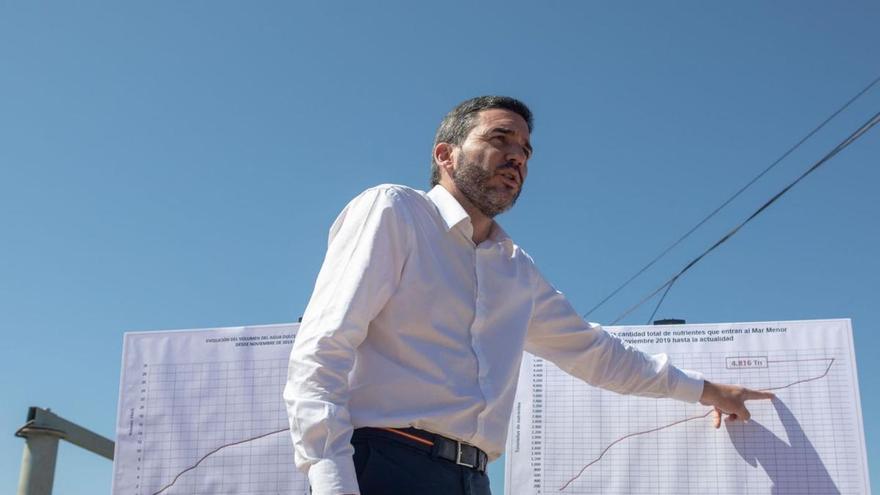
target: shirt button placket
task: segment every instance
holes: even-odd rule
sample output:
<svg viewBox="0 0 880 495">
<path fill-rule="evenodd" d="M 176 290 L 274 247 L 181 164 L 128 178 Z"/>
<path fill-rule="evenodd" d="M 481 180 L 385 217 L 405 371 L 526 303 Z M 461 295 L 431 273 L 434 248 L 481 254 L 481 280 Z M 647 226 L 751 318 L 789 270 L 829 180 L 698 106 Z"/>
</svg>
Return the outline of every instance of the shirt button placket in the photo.
<svg viewBox="0 0 880 495">
<path fill-rule="evenodd" d="M 471 329 L 471 345 L 477 361 L 477 382 L 483 398 L 483 410 L 488 406 L 486 387 L 485 379 L 486 379 L 485 371 L 487 367 L 480 345 L 478 335 L 484 327 L 487 316 L 486 295 L 482 289 L 486 286 L 485 279 L 485 272 L 486 258 L 490 253 L 490 249 L 478 247 L 475 250 L 474 267 L 476 291 L 474 324 Z M 477 417 L 477 436 L 483 436 L 483 427 L 482 412 Z"/>
</svg>

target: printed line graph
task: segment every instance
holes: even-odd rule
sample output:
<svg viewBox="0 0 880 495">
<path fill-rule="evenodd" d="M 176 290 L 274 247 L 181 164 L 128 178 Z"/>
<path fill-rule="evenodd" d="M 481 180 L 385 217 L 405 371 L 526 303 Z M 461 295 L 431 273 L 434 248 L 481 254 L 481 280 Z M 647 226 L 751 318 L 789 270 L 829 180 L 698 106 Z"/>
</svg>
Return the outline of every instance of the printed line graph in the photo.
<svg viewBox="0 0 880 495">
<path fill-rule="evenodd" d="M 208 487 L 233 493 L 270 493 L 275 490 L 294 491 L 294 485 L 302 485 L 293 462 L 291 441 L 285 434 L 287 419 L 281 396 L 286 376 L 287 359 L 251 360 L 245 363 L 230 361 L 149 365 L 148 369 L 144 453 L 141 468 L 145 495 L 172 495 L 176 493 L 195 493 Z"/>
<path fill-rule="evenodd" d="M 238 494 L 242 495 L 309 494 L 308 480 L 295 468 L 286 409 L 281 395 L 287 378 L 288 356 L 297 325 L 270 325 L 270 326 L 166 332 L 145 332 L 126 335 L 117 432 L 117 457 L 114 462 L 114 495 L 181 495 Z"/>
<path fill-rule="evenodd" d="M 664 430 L 678 425 L 705 418 L 712 414 L 715 409 L 710 409 L 704 413 L 689 417 L 667 424 L 652 429 L 631 433 L 617 439 L 604 448 L 600 454 L 594 459 L 581 468 L 581 470 L 572 478 L 565 482 L 558 490 L 563 492 L 569 485 L 575 481 L 589 468 L 600 461 L 611 448 L 620 443 L 628 439 Z M 827 367 L 822 374 L 814 377 L 798 380 L 786 385 L 772 387 L 760 388 L 761 391 L 773 392 L 783 390 L 801 384 L 821 379 L 827 376 L 835 360 L 834 358 L 820 358 L 816 359 L 787 360 L 768 361 L 768 363 L 798 362 L 821 361 L 827 361 Z"/>
<path fill-rule="evenodd" d="M 589 468 L 600 461 L 611 448 L 619 443 L 631 438 L 656 432 L 698 419 L 707 418 L 714 410 L 710 410 L 703 414 L 687 418 L 662 426 L 649 430 L 628 434 L 616 440 L 603 449 L 599 456 L 585 465 L 576 475 L 559 488 L 559 491 L 563 491 L 572 483 L 576 480 Z"/>
<path fill-rule="evenodd" d="M 197 468 L 205 459 L 226 448 L 251 442 L 263 438 L 285 432 L 289 432 L 289 427 L 288 427 L 236 442 L 223 445 L 213 450 L 199 459 L 196 463 L 177 474 L 171 482 L 152 494 L 153 495 L 158 495 L 170 488 L 176 483 L 179 478 L 188 472 Z"/>
<path fill-rule="evenodd" d="M 523 360 L 506 451 L 505 495 L 580 494 L 663 494 L 692 495 L 710 493 L 728 493 L 737 495 L 831 493 L 862 494 L 871 493 L 850 320 L 843 319 L 656 326 L 611 327 L 606 329 L 651 354 L 664 353 L 677 367 L 700 372 L 709 380 L 772 392 L 776 399 L 749 401 L 750 421 L 725 422 L 722 428 L 713 429 L 713 409 L 695 403 L 622 395 L 585 384 L 549 362 L 528 354 Z"/>
<path fill-rule="evenodd" d="M 833 348 L 771 353 L 764 367 L 737 369 L 721 367 L 729 355 L 722 353 L 673 355 L 673 361 L 687 368 L 705 370 L 708 377 L 724 383 L 738 383 L 777 394 L 778 401 L 750 401 L 751 422 L 729 424 L 718 432 L 705 420 L 713 411 L 668 401 L 618 396 L 597 390 L 604 413 L 601 425 L 576 436 L 586 439 L 582 446 L 570 441 L 563 443 L 564 424 L 578 423 L 577 403 L 591 399 L 571 397 L 575 406 L 553 407 L 553 402 L 546 405 L 543 483 L 549 491 L 565 493 L 705 493 L 719 489 L 718 484 L 736 486 L 737 493 L 763 493 L 759 486 L 779 486 L 778 493 L 808 493 L 807 479 L 813 486 L 824 487 L 816 493 L 861 493 L 858 489 L 849 490 L 853 466 L 841 459 L 857 460 L 857 444 L 849 440 L 843 426 L 854 422 L 845 410 L 844 375 L 835 372 L 840 361 Z M 680 474 L 696 463 L 706 468 L 699 475 L 684 479 Z M 548 393 L 555 390 L 553 384 L 568 379 L 547 373 Z M 573 420 L 562 419 L 569 407 L 573 408 Z M 749 459 L 758 466 L 758 470 L 743 461 Z M 790 464 L 778 459 L 792 459 Z"/>
</svg>

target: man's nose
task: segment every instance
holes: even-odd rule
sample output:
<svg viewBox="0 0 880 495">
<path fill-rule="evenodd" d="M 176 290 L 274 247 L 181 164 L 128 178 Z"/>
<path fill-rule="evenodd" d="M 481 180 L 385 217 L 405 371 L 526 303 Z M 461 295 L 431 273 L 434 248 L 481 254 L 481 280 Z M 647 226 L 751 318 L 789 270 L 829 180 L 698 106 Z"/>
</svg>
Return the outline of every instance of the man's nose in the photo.
<svg viewBox="0 0 880 495">
<path fill-rule="evenodd" d="M 519 146 L 510 146 L 506 151 L 506 160 L 515 164 L 519 167 L 521 167 L 526 163 L 527 157 L 525 150 Z"/>
<path fill-rule="evenodd" d="M 519 147 L 516 147 L 508 152 L 506 159 L 507 163 L 515 167 L 519 172 L 522 178 L 525 179 L 526 171 L 527 155 L 523 149 Z"/>
</svg>

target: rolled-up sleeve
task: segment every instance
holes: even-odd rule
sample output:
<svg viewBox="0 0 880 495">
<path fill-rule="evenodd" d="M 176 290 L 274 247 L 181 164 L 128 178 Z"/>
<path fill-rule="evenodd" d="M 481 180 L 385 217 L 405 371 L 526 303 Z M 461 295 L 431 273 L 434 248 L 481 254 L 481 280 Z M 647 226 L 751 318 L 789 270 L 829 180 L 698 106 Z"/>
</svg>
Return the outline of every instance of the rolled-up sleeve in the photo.
<svg viewBox="0 0 880 495">
<path fill-rule="evenodd" d="M 680 369 L 672 365 L 666 354 L 649 355 L 611 335 L 598 325 L 586 322 L 573 308 L 562 293 L 551 286 L 536 269 L 534 281 L 534 308 L 526 339 L 525 349 L 531 353 L 549 360 L 570 374 L 592 385 L 620 393 L 654 397 L 667 397 L 690 402 L 698 401 L 702 393 L 704 381 L 699 373 Z"/>
<path fill-rule="evenodd" d="M 349 391 L 348 376 L 353 366 L 357 348 L 366 336 L 369 325 L 396 289 L 407 255 L 410 231 L 406 228 L 407 217 L 394 189 L 380 186 L 366 191 L 349 203 L 331 227 L 327 252 L 291 352 L 287 381 L 284 391 L 294 448 L 296 466 L 307 473 L 314 494 L 359 493 L 352 457 L 353 451 L 350 441 L 353 430 L 348 409 Z"/>
</svg>

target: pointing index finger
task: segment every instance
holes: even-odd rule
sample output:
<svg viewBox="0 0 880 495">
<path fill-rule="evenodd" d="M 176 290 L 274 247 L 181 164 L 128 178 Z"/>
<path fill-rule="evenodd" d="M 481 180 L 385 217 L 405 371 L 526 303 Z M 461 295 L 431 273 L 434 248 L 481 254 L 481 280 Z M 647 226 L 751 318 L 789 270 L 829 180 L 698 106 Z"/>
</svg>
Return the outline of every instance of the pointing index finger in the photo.
<svg viewBox="0 0 880 495">
<path fill-rule="evenodd" d="M 777 396 L 769 391 L 759 390 L 745 389 L 744 392 L 744 400 L 760 400 L 773 399 Z"/>
</svg>

